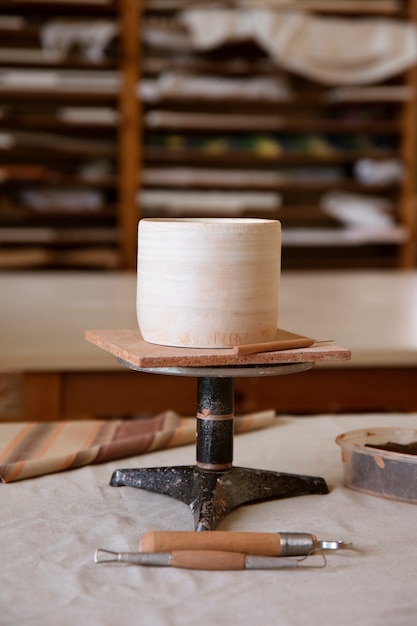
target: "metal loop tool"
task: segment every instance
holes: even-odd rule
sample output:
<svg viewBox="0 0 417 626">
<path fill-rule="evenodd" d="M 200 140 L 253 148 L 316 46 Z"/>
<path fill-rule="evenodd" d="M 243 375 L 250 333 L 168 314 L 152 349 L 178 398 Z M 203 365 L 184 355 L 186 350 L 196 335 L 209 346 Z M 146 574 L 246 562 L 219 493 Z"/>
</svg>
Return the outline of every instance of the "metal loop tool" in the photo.
<svg viewBox="0 0 417 626">
<path fill-rule="evenodd" d="M 318 553 L 314 555 L 308 555 L 301 558 L 287 558 L 251 555 L 235 552 L 212 551 L 202 550 L 188 550 L 156 553 L 134 552 L 118 552 L 102 549 L 97 549 L 93 558 L 95 563 L 111 563 L 115 562 L 143 566 L 170 567 L 197 570 L 214 570 L 223 571 L 246 570 L 264 570 L 293 569 L 299 567 L 322 568 L 326 567 L 326 559 L 323 553 Z"/>
</svg>

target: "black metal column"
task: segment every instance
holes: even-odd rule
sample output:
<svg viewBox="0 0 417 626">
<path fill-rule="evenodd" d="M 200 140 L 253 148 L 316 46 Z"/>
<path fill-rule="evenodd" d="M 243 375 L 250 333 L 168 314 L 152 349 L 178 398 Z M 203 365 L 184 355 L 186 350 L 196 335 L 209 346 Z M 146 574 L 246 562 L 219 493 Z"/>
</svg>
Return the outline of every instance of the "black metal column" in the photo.
<svg viewBox="0 0 417 626">
<path fill-rule="evenodd" d="M 198 400 L 197 411 L 196 466 L 206 470 L 223 471 L 232 467 L 233 460 L 234 410 L 234 380 L 230 378 L 205 378 L 198 378 L 197 389 Z"/>
</svg>

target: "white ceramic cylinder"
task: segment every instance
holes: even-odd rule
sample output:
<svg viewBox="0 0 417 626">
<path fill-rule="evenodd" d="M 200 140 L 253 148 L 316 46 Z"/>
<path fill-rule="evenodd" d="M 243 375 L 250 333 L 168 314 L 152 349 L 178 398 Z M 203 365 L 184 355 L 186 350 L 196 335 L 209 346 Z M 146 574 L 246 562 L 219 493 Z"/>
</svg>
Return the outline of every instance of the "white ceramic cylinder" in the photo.
<svg viewBox="0 0 417 626">
<path fill-rule="evenodd" d="M 180 347 L 207 348 L 224 348 L 238 345 L 272 340 L 275 336 L 278 323 L 278 308 L 281 256 L 281 224 L 275 220 L 243 218 L 157 218 L 140 220 L 138 230 L 137 319 L 144 341 L 156 344 Z"/>
</svg>

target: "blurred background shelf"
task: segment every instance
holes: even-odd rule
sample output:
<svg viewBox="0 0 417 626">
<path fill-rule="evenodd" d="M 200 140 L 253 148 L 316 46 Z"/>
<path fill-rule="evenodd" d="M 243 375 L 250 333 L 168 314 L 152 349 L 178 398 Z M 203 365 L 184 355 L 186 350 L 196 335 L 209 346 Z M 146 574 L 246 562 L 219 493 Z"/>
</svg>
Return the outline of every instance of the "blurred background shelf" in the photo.
<svg viewBox="0 0 417 626">
<path fill-rule="evenodd" d="M 0 1 L 0 267 L 22 269 L 45 267 L 53 269 L 78 268 L 116 269 L 124 266 L 120 229 L 120 198 L 124 195 L 125 179 L 120 175 L 122 158 L 120 146 L 126 131 L 123 115 L 125 61 L 123 57 L 124 33 L 121 28 L 128 3 L 101 0 L 90 0 L 86 2 L 49 0 L 44 2 Z"/>
<path fill-rule="evenodd" d="M 416 263 L 416 67 L 411 61 L 370 80 L 327 80 L 318 78 L 316 66 L 309 72 L 295 70 L 284 57 L 279 63 L 263 39 L 259 9 L 280 20 L 289 8 L 305 23 L 306 42 L 316 26 L 354 29 L 368 25 L 404 29 L 404 41 L 417 22 L 417 0 L 294 0 L 290 3 L 253 0 L 213 4 L 176 0 L 21 1 L 0 2 L 0 267 L 20 267 L 25 244 L 17 236 L 34 228 L 33 241 L 25 240 L 34 267 L 82 267 L 80 246 L 94 258 L 103 258 L 102 269 L 136 269 L 137 222 L 141 217 L 240 216 L 279 218 L 283 229 L 283 269 L 390 267 L 408 269 Z M 197 39 L 199 11 L 207 12 L 207 36 L 218 29 L 217 38 L 203 45 Z M 256 33 L 242 38 L 239 23 L 245 16 Z M 55 234 L 42 244 L 37 236 L 44 228 Z M 323 37 L 319 53 L 327 57 L 330 43 Z M 237 26 L 234 35 L 225 36 L 228 22 Z M 31 246 L 46 253 L 37 258 Z"/>
<path fill-rule="evenodd" d="M 383 79 L 347 84 L 318 80 L 278 62 L 262 44 L 261 19 L 256 13 L 246 15 L 247 24 L 252 23 L 255 37 L 241 36 L 239 12 L 261 9 L 273 10 L 273 17 L 288 9 L 325 20 L 340 19 L 347 28 L 373 20 L 405 25 L 416 20 L 416 2 L 321 2 L 313 0 L 287 3 L 259 2 L 224 3 L 217 6 L 218 22 L 206 4 L 149 1 L 142 4 L 142 70 L 138 90 L 143 125 L 140 130 L 141 160 L 139 164 L 140 192 L 136 195 L 140 216 L 196 216 L 247 215 L 280 219 L 283 229 L 283 268 L 408 267 L 415 266 L 415 98 L 416 76 L 414 67 L 386 75 Z M 258 207 L 251 205 L 257 191 L 259 195 Z M 322 54 L 331 43 L 323 41 Z M 224 36 L 229 22 L 230 38 Z"/>
</svg>

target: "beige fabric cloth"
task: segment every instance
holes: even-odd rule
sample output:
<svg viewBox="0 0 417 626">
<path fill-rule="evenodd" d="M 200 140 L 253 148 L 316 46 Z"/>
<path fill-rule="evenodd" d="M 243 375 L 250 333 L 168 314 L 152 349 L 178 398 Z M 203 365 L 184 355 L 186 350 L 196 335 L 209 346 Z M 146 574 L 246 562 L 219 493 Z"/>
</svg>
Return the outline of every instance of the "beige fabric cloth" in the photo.
<svg viewBox="0 0 417 626">
<path fill-rule="evenodd" d="M 197 50 L 208 50 L 226 43 L 250 40 L 257 42 L 281 67 L 325 84 L 334 85 L 370 83 L 386 79 L 407 69 L 417 62 L 417 29 L 413 23 L 385 18 L 363 18 L 353 19 L 317 16 L 297 11 L 280 12 L 267 9 L 251 10 L 191 9 L 183 12 L 181 19 L 190 32 L 193 44 Z"/>
<path fill-rule="evenodd" d="M 211 572 L 161 568 L 144 568 L 119 564 L 97 565 L 92 562 L 95 549 L 137 550 L 140 536 L 149 530 L 193 530 L 192 513 L 187 505 L 165 496 L 127 487 L 117 488 L 108 485 L 112 472 L 121 467 L 146 467 L 194 463 L 195 453 L 194 445 L 157 451 L 132 459 L 87 466 L 74 470 L 0 486 L 1 626 L 115 626 L 190 626 L 278 624 L 282 626 L 414 626 L 417 612 L 416 575 L 416 505 L 387 500 L 353 491 L 343 486 L 340 448 L 334 442 L 337 435 L 354 429 L 384 426 L 417 428 L 417 414 L 377 415 L 279 417 L 273 427 L 236 436 L 234 462 L 240 466 L 323 476 L 329 485 L 330 494 L 297 497 L 239 507 L 225 519 L 218 530 L 263 532 L 294 531 L 314 532 L 321 539 L 340 539 L 354 542 L 356 551 L 328 554 L 326 568 L 314 570 Z"/>
</svg>

